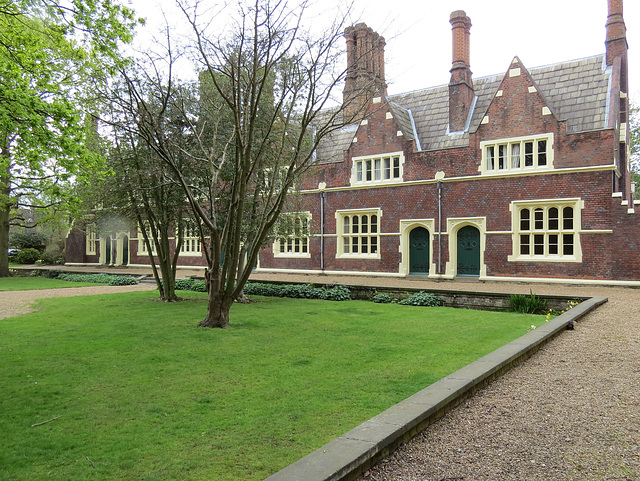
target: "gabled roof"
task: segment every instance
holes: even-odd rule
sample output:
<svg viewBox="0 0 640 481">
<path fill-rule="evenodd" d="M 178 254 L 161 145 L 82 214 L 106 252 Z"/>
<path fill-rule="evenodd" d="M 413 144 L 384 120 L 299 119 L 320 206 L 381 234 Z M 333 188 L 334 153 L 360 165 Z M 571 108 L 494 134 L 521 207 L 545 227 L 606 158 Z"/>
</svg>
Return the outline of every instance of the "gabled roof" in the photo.
<svg viewBox="0 0 640 481">
<path fill-rule="evenodd" d="M 610 87 L 611 70 L 606 67 L 604 54 L 591 57 L 530 69 L 529 73 L 559 121 L 567 121 L 567 133 L 573 133 L 607 128 L 607 109 Z M 499 74 L 473 80 L 476 99 L 472 113 L 468 131 L 450 134 L 448 130 L 449 102 L 449 85 L 439 86 L 388 97 L 393 114 L 407 139 L 414 139 L 423 150 L 433 150 L 464 147 L 469 144 L 469 132 L 475 132 L 483 118 L 505 75 Z M 348 148 L 354 135 L 356 126 L 345 128 L 324 139 L 318 150 L 318 161 L 323 163 L 343 161 L 343 150 Z"/>
</svg>

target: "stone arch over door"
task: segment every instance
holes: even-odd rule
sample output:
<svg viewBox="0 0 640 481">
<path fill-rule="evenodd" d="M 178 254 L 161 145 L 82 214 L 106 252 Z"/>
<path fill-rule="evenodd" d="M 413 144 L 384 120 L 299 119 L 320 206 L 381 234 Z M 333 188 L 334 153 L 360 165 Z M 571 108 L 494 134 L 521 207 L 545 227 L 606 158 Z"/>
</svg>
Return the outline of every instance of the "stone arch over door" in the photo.
<svg viewBox="0 0 640 481">
<path fill-rule="evenodd" d="M 484 261 L 484 257 L 486 246 L 486 218 L 453 218 L 447 219 L 447 223 L 449 255 L 449 259 L 446 264 L 446 277 L 453 278 L 457 276 L 486 277 L 486 266 Z"/>
<path fill-rule="evenodd" d="M 100 264 L 108 265 L 112 264 L 112 236 L 107 236 L 105 237 L 101 237 L 99 246 L 100 248 L 100 253 L 99 260 Z"/>
<path fill-rule="evenodd" d="M 433 261 L 433 243 L 436 236 L 434 235 L 435 221 L 432 219 L 400 220 L 400 241 L 399 250 L 401 254 L 401 259 L 399 267 L 399 273 L 403 275 L 428 275 L 432 277 L 437 275 L 436 267 Z M 412 249 L 413 251 L 413 262 L 412 259 Z M 417 254 L 418 260 L 415 259 Z"/>
<path fill-rule="evenodd" d="M 113 263 L 116 265 L 128 265 L 129 261 L 129 255 L 130 251 L 129 244 L 129 238 L 128 233 L 124 232 L 117 233 L 115 244 L 115 257 Z"/>
</svg>

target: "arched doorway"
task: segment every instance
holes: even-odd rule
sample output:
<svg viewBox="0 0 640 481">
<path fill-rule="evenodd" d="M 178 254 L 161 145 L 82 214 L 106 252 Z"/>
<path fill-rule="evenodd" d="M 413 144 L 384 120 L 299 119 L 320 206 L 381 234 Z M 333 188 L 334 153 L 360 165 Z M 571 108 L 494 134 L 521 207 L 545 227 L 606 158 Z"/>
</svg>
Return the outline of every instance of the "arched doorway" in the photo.
<svg viewBox="0 0 640 481">
<path fill-rule="evenodd" d="M 424 275 L 429 273 L 430 253 L 430 238 L 429 231 L 423 227 L 417 227 L 410 231 L 409 240 L 410 251 L 409 254 L 409 273 L 411 274 Z"/>
<path fill-rule="evenodd" d="M 479 276 L 480 272 L 480 231 L 475 227 L 467 225 L 459 230 L 457 234 L 457 276 Z"/>
</svg>

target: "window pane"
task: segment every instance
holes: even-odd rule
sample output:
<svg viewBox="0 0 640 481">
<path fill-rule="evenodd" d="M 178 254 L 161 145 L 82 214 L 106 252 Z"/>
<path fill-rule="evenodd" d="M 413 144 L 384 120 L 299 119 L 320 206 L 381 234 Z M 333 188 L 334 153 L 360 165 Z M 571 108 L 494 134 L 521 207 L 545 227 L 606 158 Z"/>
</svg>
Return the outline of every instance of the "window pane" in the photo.
<svg viewBox="0 0 640 481">
<path fill-rule="evenodd" d="M 563 210 L 563 228 L 566 230 L 572 230 L 573 228 L 573 208 L 571 207 L 565 207 Z"/>
<path fill-rule="evenodd" d="M 487 170 L 494 170 L 494 148 L 493 146 L 489 146 L 486 151 L 487 165 Z"/>
<path fill-rule="evenodd" d="M 357 253 L 359 252 L 358 245 L 358 237 L 352 237 L 351 241 L 352 247 L 352 253 Z"/>
<path fill-rule="evenodd" d="M 375 180 L 381 180 L 381 159 L 375 159 L 374 164 L 374 176 Z"/>
<path fill-rule="evenodd" d="M 366 236 L 361 238 L 361 253 L 366 254 L 368 253 L 368 236 L 367 238 Z"/>
<path fill-rule="evenodd" d="M 520 254 L 523 255 L 529 255 L 530 253 L 530 236 L 528 235 L 521 235 L 520 238 Z"/>
<path fill-rule="evenodd" d="M 377 225 L 377 216 L 375 215 L 371 215 L 370 218 L 371 229 L 370 232 L 375 234 L 376 233 L 378 232 Z"/>
<path fill-rule="evenodd" d="M 548 214 L 548 229 L 551 230 L 558 230 L 558 209 L 554 207 L 549 209 Z"/>
<path fill-rule="evenodd" d="M 522 209 L 520 213 L 520 229 L 523 230 L 530 230 L 530 213 L 529 209 Z"/>
<path fill-rule="evenodd" d="M 539 230 L 543 230 L 544 228 L 544 213 L 543 209 L 539 208 L 536 208 L 534 212 L 534 229 Z"/>
<path fill-rule="evenodd" d="M 393 166 L 394 172 L 393 177 L 396 178 L 400 178 L 400 161 L 399 157 L 394 157 L 393 160 Z"/>
<path fill-rule="evenodd" d="M 544 255 L 544 235 L 538 234 L 539 235 L 534 235 L 534 255 Z"/>
<path fill-rule="evenodd" d="M 499 145 L 498 148 L 498 169 L 501 170 L 505 169 L 506 165 L 507 145 Z"/>
<path fill-rule="evenodd" d="M 520 168 L 520 145 L 521 144 L 517 143 L 511 145 L 511 168 Z"/>
<path fill-rule="evenodd" d="M 541 166 L 545 166 L 547 163 L 547 156 L 546 151 L 547 153 L 546 147 L 547 141 L 545 140 L 539 140 L 538 143 L 538 165 Z"/>
<path fill-rule="evenodd" d="M 356 165 L 356 179 L 358 182 L 362 182 L 363 178 L 363 163 L 361 162 L 357 162 Z"/>
<path fill-rule="evenodd" d="M 358 224 L 359 222 L 359 218 L 356 214 L 352 219 L 352 233 L 354 234 L 358 234 L 359 232 L 359 228 Z"/>
<path fill-rule="evenodd" d="M 564 234 L 563 237 L 563 254 L 566 255 L 573 255 L 574 251 L 574 235 L 572 234 Z"/>
<path fill-rule="evenodd" d="M 367 181 L 371 181 L 372 179 L 372 162 L 371 160 L 367 160 L 366 163 L 366 179 Z"/>
<path fill-rule="evenodd" d="M 361 233 L 365 234 L 368 233 L 368 216 L 366 215 L 362 215 L 361 218 Z"/>
<path fill-rule="evenodd" d="M 553 235 L 549 235 L 549 254 L 552 255 L 557 255 L 559 251 L 558 248 L 558 236 L 559 235 L 555 234 Z"/>
<path fill-rule="evenodd" d="M 384 158 L 384 179 L 390 179 L 391 177 L 391 159 L 389 158 Z"/>
<path fill-rule="evenodd" d="M 371 237 L 370 239 L 371 249 L 371 253 L 375 253 L 374 254 L 378 252 L 378 245 L 377 247 L 378 238 L 376 237 Z"/>
<path fill-rule="evenodd" d="M 343 253 L 348 254 L 350 253 L 350 238 L 346 236 L 344 236 L 343 239 Z"/>
<path fill-rule="evenodd" d="M 308 253 L 308 240 L 305 236 L 302 240 L 302 245 L 301 252 L 304 253 Z"/>
<path fill-rule="evenodd" d="M 533 142 L 526 142 L 524 143 L 525 149 L 525 167 L 529 167 L 533 166 Z"/>
<path fill-rule="evenodd" d="M 345 234 L 349 234 L 350 232 L 350 220 L 349 216 L 345 216 L 343 220 L 343 233 Z"/>
</svg>

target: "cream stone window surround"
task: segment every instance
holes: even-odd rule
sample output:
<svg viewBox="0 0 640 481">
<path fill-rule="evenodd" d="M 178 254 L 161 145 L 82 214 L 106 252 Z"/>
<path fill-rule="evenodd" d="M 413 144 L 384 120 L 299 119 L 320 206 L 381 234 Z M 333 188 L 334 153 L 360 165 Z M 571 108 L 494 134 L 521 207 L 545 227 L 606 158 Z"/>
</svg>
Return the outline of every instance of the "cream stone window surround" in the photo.
<svg viewBox="0 0 640 481">
<path fill-rule="evenodd" d="M 196 225 L 187 221 L 184 226 L 183 237 L 179 255 L 182 256 L 202 256 L 202 248 L 200 236 Z M 178 238 L 178 234 L 176 232 L 176 239 Z"/>
<path fill-rule="evenodd" d="M 336 223 L 337 245 L 336 258 L 380 259 L 380 240 L 381 236 L 380 231 L 382 212 L 380 208 L 365 209 L 339 210 L 335 212 Z"/>
<path fill-rule="evenodd" d="M 144 237 L 142 230 L 139 225 L 137 229 L 138 247 L 138 253 L 144 255 L 148 254 L 147 246 L 145 242 Z M 144 227 L 147 233 L 148 238 L 151 245 L 152 253 L 155 253 L 156 249 L 151 230 L 149 224 L 145 223 Z"/>
<path fill-rule="evenodd" d="M 86 226 L 86 235 L 85 233 L 86 241 L 86 255 L 97 255 L 97 239 L 98 241 L 95 224 L 90 224 Z"/>
<path fill-rule="evenodd" d="M 510 208 L 512 216 L 512 254 L 508 257 L 508 261 L 543 262 L 582 262 L 582 254 L 580 237 L 581 229 L 581 214 L 584 207 L 584 200 L 577 198 L 567 198 L 565 199 L 548 199 L 520 201 L 515 201 L 510 204 Z"/>
<path fill-rule="evenodd" d="M 380 185 L 398 183 L 403 181 L 403 170 L 405 161 L 404 152 L 394 152 L 379 155 L 354 157 L 352 160 L 351 185 L 353 186 L 368 185 Z"/>
<path fill-rule="evenodd" d="M 291 216 L 296 224 L 294 231 L 296 232 L 286 235 L 277 237 L 273 244 L 273 253 L 275 258 L 311 258 L 309 246 L 309 228 L 312 218 L 311 212 L 300 212 L 298 213 L 284 213 L 283 216 Z"/>
<path fill-rule="evenodd" d="M 537 172 L 554 170 L 554 136 L 552 132 L 544 134 L 486 141 L 480 142 L 481 162 L 478 170 L 483 175 L 492 175 L 510 173 L 516 174 L 526 172 Z"/>
</svg>

